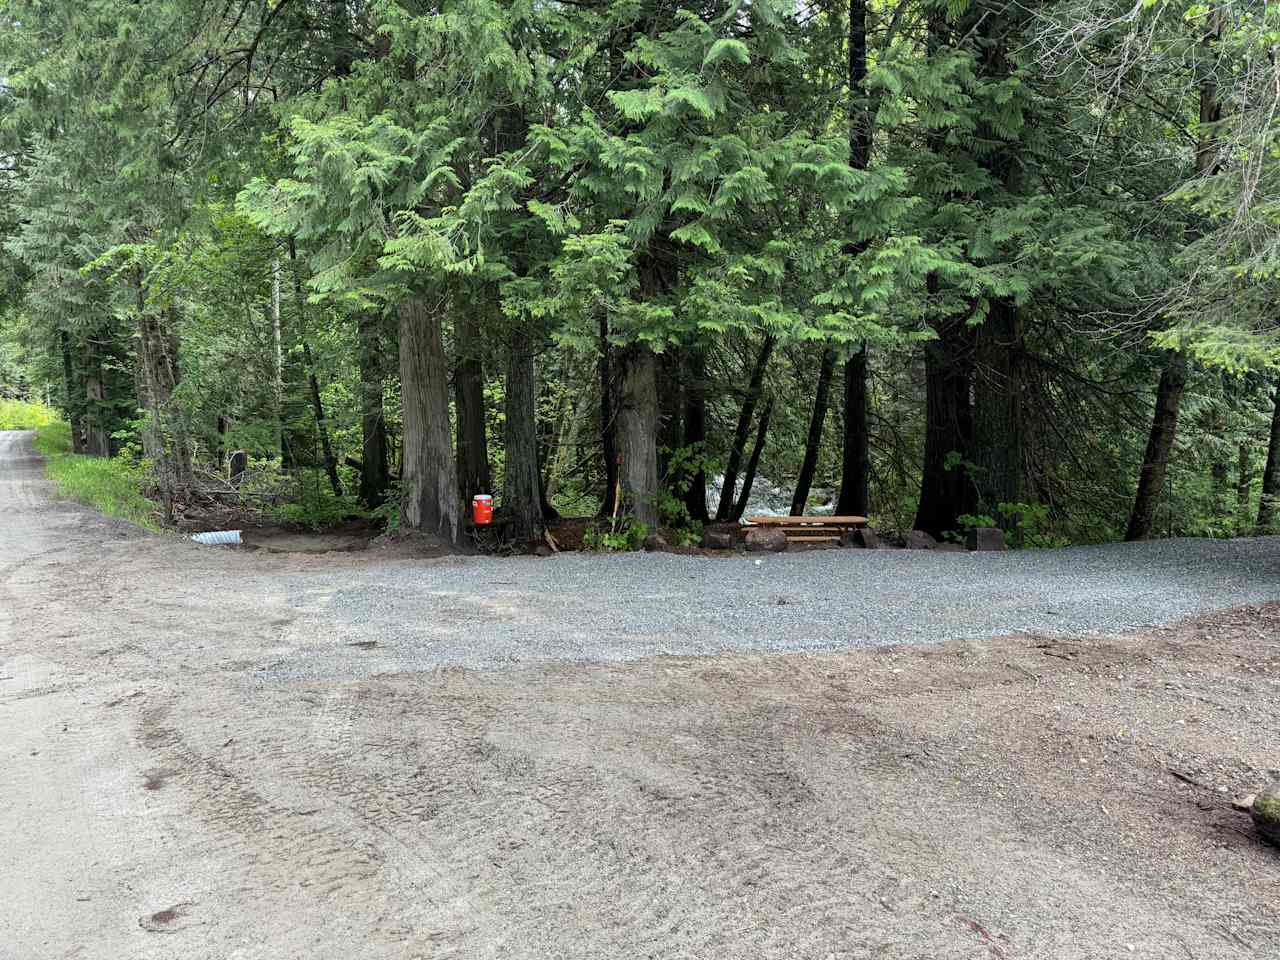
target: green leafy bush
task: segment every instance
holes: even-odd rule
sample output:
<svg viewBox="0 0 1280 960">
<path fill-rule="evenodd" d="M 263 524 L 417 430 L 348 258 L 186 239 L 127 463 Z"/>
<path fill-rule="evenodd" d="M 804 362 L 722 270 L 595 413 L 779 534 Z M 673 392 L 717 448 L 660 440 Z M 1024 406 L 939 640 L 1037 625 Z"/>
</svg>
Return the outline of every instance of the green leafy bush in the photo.
<svg viewBox="0 0 1280 960">
<path fill-rule="evenodd" d="M 58 419 L 56 412 L 43 404 L 14 400 L 0 399 L 0 430 L 37 430 L 50 425 Z"/>
<path fill-rule="evenodd" d="M 617 552 L 634 551 L 640 547 L 649 533 L 648 525 L 629 517 L 624 517 L 614 521 L 588 528 L 584 533 L 583 544 L 586 549 L 608 552 Z"/>
<path fill-rule="evenodd" d="M 964 514 L 957 518 L 962 525 L 962 531 L 947 531 L 944 538 L 963 543 L 967 531 L 978 528 L 1001 526 L 1006 532 L 1008 545 L 1013 549 L 1030 548 L 1055 548 L 1068 545 L 1070 541 L 1050 530 L 1049 508 L 1044 503 L 999 503 L 996 512 L 999 518 L 988 514 Z"/>
</svg>

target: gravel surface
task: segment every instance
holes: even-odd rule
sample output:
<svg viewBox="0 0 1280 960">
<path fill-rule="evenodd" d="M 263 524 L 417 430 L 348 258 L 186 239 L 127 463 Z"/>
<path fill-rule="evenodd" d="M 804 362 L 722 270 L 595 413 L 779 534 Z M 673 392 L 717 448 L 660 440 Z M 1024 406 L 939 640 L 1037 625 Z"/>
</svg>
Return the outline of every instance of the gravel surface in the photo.
<svg viewBox="0 0 1280 960">
<path fill-rule="evenodd" d="M 733 650 L 818 650 L 985 637 L 1018 632 L 1105 632 L 1161 623 L 1208 610 L 1280 598 L 1280 537 L 1228 541 L 1184 540 L 991 554 L 909 551 L 822 550 L 770 556 L 698 557 L 656 553 L 609 556 L 571 554 L 543 560 L 470 558 L 409 564 L 375 562 L 288 577 L 288 602 L 299 614 L 292 639 L 316 638 L 308 655 L 273 663 L 265 677 L 348 674 L 352 656 L 330 640 L 378 643 L 362 653 L 364 668 L 373 672 L 415 670 L 450 664 L 481 666 L 535 660 L 628 661 L 655 655 L 709 654 Z"/>
<path fill-rule="evenodd" d="M 288 556 L 154 537 L 51 496 L 27 435 L 0 433 L 0 941 L 0 960 L 352 960 L 597 960 L 604 957 L 739 960 L 1253 960 L 1280 957 L 1276 853 L 1229 802 L 1270 777 L 1280 719 L 1280 604 L 1252 606 L 1123 635 L 1071 635 L 1275 594 L 1276 541 L 1156 544 L 1003 556 L 839 551 L 761 558 L 563 556 L 550 560 L 405 560 L 388 551 Z M 1049 628 L 1061 636 L 984 636 L 1023 627 Z"/>
</svg>

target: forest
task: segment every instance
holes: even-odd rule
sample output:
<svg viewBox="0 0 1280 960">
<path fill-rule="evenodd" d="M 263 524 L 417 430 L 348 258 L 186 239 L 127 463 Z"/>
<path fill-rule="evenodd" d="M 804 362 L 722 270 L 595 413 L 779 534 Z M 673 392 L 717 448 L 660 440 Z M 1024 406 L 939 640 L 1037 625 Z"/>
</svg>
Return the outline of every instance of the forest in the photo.
<svg viewBox="0 0 1280 960">
<path fill-rule="evenodd" d="M 737 520 L 765 486 L 789 512 L 869 516 L 878 528 L 934 535 L 998 524 L 1023 546 L 1270 532 L 1280 485 L 1276 280 L 1280 267 L 1280 5 L 1257 0 L 1211 3 L 1164 0 L 713 0 L 0 0 L 0 397 L 51 404 L 68 421 L 75 454 L 121 463 L 169 521 L 235 477 L 282 519 L 319 525 L 361 516 L 402 534 L 459 544 L 472 495 L 491 492 L 519 542 L 535 543 L 558 517 L 599 517 L 594 543 L 629 547 L 657 528 L 694 544 L 705 524 Z"/>
</svg>

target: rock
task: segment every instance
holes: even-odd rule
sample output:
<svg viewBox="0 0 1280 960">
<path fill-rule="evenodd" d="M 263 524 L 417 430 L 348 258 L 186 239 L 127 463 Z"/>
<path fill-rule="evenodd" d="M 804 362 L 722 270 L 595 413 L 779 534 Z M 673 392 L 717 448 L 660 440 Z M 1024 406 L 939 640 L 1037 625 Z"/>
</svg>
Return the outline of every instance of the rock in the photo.
<svg viewBox="0 0 1280 960">
<path fill-rule="evenodd" d="M 868 527 L 862 527 L 842 534 L 841 546 L 869 549 L 876 549 L 883 548 L 885 544 L 874 530 Z"/>
<path fill-rule="evenodd" d="M 705 526 L 702 533 L 702 546 L 707 549 L 725 550 L 732 549 L 736 546 L 739 534 L 739 524 L 718 523 Z"/>
<path fill-rule="evenodd" d="M 1263 837 L 1275 844 L 1280 845 L 1280 781 L 1273 783 L 1257 794 L 1251 807 L 1251 815 L 1256 827 Z"/>
<path fill-rule="evenodd" d="M 1004 533 L 1000 528 L 992 527 L 971 528 L 967 534 L 967 548 L 971 551 L 1002 551 L 1006 549 L 1006 545 Z"/>
<path fill-rule="evenodd" d="M 668 548 L 668 543 L 658 532 L 647 535 L 643 542 L 643 549 L 651 552 L 664 550 Z"/>
<path fill-rule="evenodd" d="M 552 556 L 555 552 L 545 543 L 540 542 L 533 545 L 532 551 L 533 555 L 544 558 Z"/>
<path fill-rule="evenodd" d="M 758 527 L 749 529 L 746 534 L 745 544 L 748 551 L 753 552 L 781 552 L 787 549 L 787 542 L 785 534 L 780 530 L 768 527 Z"/>
<path fill-rule="evenodd" d="M 932 549 L 937 545 L 937 541 L 930 535 L 924 531 L 912 530 L 905 534 L 904 539 L 904 545 L 906 549 L 925 550 Z"/>
<path fill-rule="evenodd" d="M 965 546 L 954 542 L 944 542 L 936 544 L 932 549 L 936 552 L 942 552 L 963 553 L 968 552 Z"/>
<path fill-rule="evenodd" d="M 1231 800 L 1231 806 L 1236 810 L 1242 812 L 1251 812 L 1254 803 L 1256 799 L 1256 794 L 1251 793 Z"/>
</svg>

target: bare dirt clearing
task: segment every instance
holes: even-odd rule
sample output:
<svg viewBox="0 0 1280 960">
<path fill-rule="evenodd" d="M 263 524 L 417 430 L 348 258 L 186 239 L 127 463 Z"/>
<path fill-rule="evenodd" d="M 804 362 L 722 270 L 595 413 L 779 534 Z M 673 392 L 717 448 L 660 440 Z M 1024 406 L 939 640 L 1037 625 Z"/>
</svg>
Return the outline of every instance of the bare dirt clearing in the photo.
<svg viewBox="0 0 1280 960">
<path fill-rule="evenodd" d="M 322 597 L 318 571 L 409 578 L 412 565 L 370 566 L 369 554 L 320 558 L 247 555 L 149 539 L 46 497 L 36 462 L 16 457 L 13 443 L 0 464 L 0 752 L 7 775 L 0 793 L 0 957 L 11 958 L 747 958 L 1254 958 L 1280 955 L 1280 857 L 1228 803 L 1280 765 L 1280 604 L 1255 605 L 1129 634 L 1069 637 L 1040 634 L 815 654 L 748 652 L 603 663 L 533 662 L 479 670 L 453 665 L 397 670 L 418 633 L 388 637 L 378 622 L 359 629 L 351 597 Z M 429 594 L 411 612 L 437 611 L 436 632 L 473 645 L 527 614 L 524 604 L 489 597 L 487 609 Z M 566 622 L 565 629 L 607 639 L 631 601 L 600 599 L 593 622 Z M 342 630 L 320 630 L 336 609 L 347 611 Z M 473 564 L 489 582 L 502 563 Z"/>
</svg>

